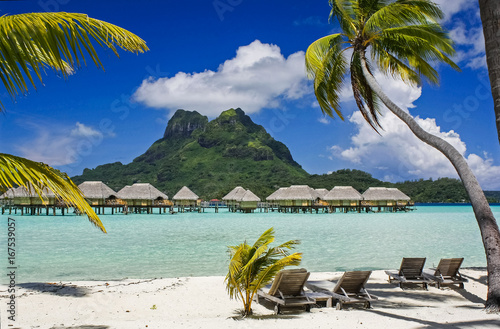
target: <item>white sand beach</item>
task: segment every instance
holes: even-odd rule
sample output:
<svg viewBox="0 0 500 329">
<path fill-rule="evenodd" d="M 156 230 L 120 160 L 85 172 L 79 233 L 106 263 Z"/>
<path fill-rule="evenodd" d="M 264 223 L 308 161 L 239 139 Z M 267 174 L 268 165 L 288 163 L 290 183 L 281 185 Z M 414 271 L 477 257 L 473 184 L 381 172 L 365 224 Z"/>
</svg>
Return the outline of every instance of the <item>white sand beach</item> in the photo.
<svg viewBox="0 0 500 329">
<path fill-rule="evenodd" d="M 0 305 L 1 328 L 73 328 L 85 329 L 130 328 L 354 328 L 500 328 L 500 315 L 488 314 L 482 310 L 487 288 L 485 284 L 487 272 L 483 269 L 463 269 L 461 274 L 469 280 L 464 289 L 438 289 L 430 286 L 428 291 L 416 289 L 401 289 L 396 285 L 388 283 L 385 271 L 374 271 L 367 285 L 368 291 L 380 298 L 368 310 L 354 306 L 341 310 L 316 306 L 310 313 L 299 311 L 286 312 L 281 315 L 274 315 L 272 307 L 253 303 L 254 316 L 242 320 L 238 315 L 242 305 L 240 301 L 230 300 L 224 286 L 224 277 L 188 277 L 142 280 L 67 282 L 22 284 L 16 288 L 16 322 L 8 321 L 7 316 L 7 286 L 0 286 L 0 294 L 2 301 Z M 310 280 L 338 279 L 342 272 L 332 273 L 311 273 Z"/>
</svg>

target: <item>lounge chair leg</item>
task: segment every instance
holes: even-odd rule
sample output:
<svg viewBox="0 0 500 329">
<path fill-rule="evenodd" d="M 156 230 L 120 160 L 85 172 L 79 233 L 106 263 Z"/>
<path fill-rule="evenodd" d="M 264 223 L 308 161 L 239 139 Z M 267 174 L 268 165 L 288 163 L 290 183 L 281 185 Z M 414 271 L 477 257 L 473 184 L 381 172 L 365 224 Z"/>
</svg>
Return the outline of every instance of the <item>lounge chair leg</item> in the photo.
<svg viewBox="0 0 500 329">
<path fill-rule="evenodd" d="M 366 309 L 370 309 L 371 307 L 371 303 L 368 301 L 366 301 L 364 305 Z"/>
<path fill-rule="evenodd" d="M 311 310 L 311 305 L 306 305 L 305 307 L 305 311 L 308 312 L 312 311 Z"/>
<path fill-rule="evenodd" d="M 343 306 L 341 302 L 339 300 L 336 305 L 336 309 L 339 310 L 341 310 Z"/>
<path fill-rule="evenodd" d="M 275 305 L 274 312 L 275 315 L 281 314 L 281 309 L 280 305 L 276 304 L 278 305 Z"/>
</svg>

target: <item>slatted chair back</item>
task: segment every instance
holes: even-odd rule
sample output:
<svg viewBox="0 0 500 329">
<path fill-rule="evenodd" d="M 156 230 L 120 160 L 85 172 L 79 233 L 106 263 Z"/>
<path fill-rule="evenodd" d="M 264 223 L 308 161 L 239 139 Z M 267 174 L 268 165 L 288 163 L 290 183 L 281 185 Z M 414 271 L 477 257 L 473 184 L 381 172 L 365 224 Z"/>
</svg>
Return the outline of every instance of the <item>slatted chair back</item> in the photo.
<svg viewBox="0 0 500 329">
<path fill-rule="evenodd" d="M 275 278 L 268 293 L 269 295 L 274 296 L 280 296 L 280 293 L 285 296 L 298 296 L 302 294 L 304 285 L 309 277 L 310 273 L 306 269 L 302 268 L 303 269 L 297 269 L 283 270 L 278 273 Z"/>
<path fill-rule="evenodd" d="M 457 276 L 460 267 L 464 259 L 465 258 L 450 258 L 448 259 L 441 259 L 436 269 L 435 274 L 437 276 L 442 275 L 440 276 L 447 277 L 453 277 Z"/>
<path fill-rule="evenodd" d="M 427 258 L 403 258 L 402 261 L 399 272 L 399 275 L 409 279 L 422 277 L 422 273 L 426 259 Z"/>
<path fill-rule="evenodd" d="M 334 293 L 341 294 L 345 293 L 350 294 L 357 294 L 361 292 L 369 278 L 371 271 L 351 271 L 349 272 L 345 272 L 342 277 L 338 282 L 333 291 Z"/>
</svg>

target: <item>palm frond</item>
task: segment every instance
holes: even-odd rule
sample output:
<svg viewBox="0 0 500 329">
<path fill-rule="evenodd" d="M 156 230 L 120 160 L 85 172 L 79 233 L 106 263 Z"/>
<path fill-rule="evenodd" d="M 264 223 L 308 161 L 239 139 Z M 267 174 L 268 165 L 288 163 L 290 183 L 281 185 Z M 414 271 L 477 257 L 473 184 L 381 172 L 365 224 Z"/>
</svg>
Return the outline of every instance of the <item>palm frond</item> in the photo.
<svg viewBox="0 0 500 329">
<path fill-rule="evenodd" d="M 390 53 L 388 51 L 379 41 L 372 43 L 371 47 L 372 53 L 372 58 L 375 63 L 379 68 L 382 73 L 388 74 L 396 78 L 398 77 L 402 79 L 403 81 L 412 85 L 417 85 L 421 83 L 421 78 L 419 74 L 411 67 L 409 65 Z M 401 52 L 398 53 L 401 55 Z"/>
<path fill-rule="evenodd" d="M 263 245 L 267 245 L 273 242 L 274 240 L 274 229 L 275 228 L 271 227 L 262 234 L 256 241 L 252 247 L 252 248 L 257 249 L 261 247 Z"/>
<path fill-rule="evenodd" d="M 49 67 L 60 73 L 63 77 L 67 77 L 71 70 L 80 67 L 82 63 L 86 63 L 85 59 L 88 55 L 97 67 L 103 68 L 92 42 L 95 41 L 99 46 L 109 48 L 118 56 L 116 46 L 128 51 L 136 53 L 147 51 L 148 49 L 144 41 L 134 34 L 124 29 L 109 23 L 91 18 L 84 14 L 70 13 L 29 13 L 31 14 L 7 15 L 0 17 L 0 75 L 9 95 L 13 98 L 20 94 L 26 94 L 28 90 L 27 81 L 36 89 L 35 77 L 42 83 L 42 74 L 45 68 Z"/>
<path fill-rule="evenodd" d="M 448 56 L 454 53 L 452 42 L 443 31 L 432 26 L 426 26 L 421 28 L 411 27 L 389 29 L 383 32 L 379 38 L 373 40 L 372 44 L 372 58 L 376 60 L 380 65 L 381 70 L 388 69 L 390 74 L 394 76 L 400 76 L 404 81 L 419 84 L 421 79 L 419 77 L 424 77 L 431 83 L 437 84 L 439 80 L 438 72 L 432 67 L 431 63 L 438 62 L 442 62 L 446 63 L 456 70 L 460 70 L 458 67 Z M 394 65 L 383 65 L 390 63 Z"/>
<path fill-rule="evenodd" d="M 106 231 L 101 221 L 84 198 L 84 197 L 78 188 L 67 175 L 56 170 L 45 164 L 7 154 L 0 154 L 0 186 L 7 188 L 11 188 L 17 186 L 22 186 L 31 191 L 33 190 L 42 199 L 42 201 L 47 189 L 51 191 L 69 206 L 75 207 L 82 213 L 87 215 L 90 222 L 99 228 L 105 233 Z"/>
<path fill-rule="evenodd" d="M 251 284 L 251 290 L 257 290 L 261 288 L 270 283 L 277 273 L 283 269 L 288 266 L 295 266 L 300 265 L 301 260 L 302 256 L 302 253 L 295 253 L 278 260 L 271 265 L 264 269 L 260 271 Z"/>
<path fill-rule="evenodd" d="M 404 26 L 418 24 L 427 24 L 431 22 L 436 22 L 443 17 L 443 13 L 437 4 L 427 0 L 399 0 L 381 7 L 368 18 L 363 28 L 363 33 L 366 34 L 372 33 L 385 28 L 397 26 Z"/>
<path fill-rule="evenodd" d="M 344 77 L 347 70 L 347 63 L 343 55 L 342 46 L 342 36 L 339 34 L 335 34 L 320 39 L 311 44 L 306 51 L 306 67 L 309 77 L 314 79 L 314 88 L 315 94 L 321 109 L 324 114 L 334 117 L 333 110 L 343 120 L 343 116 L 340 107 L 340 93 L 344 84 Z"/>
<path fill-rule="evenodd" d="M 357 31 L 356 23 L 353 18 L 354 18 L 355 14 L 350 0 L 329 0 L 330 5 L 332 9 L 331 10 L 329 19 L 336 17 L 339 22 L 343 32 L 346 35 L 350 38 L 352 38 L 356 35 Z"/>
<path fill-rule="evenodd" d="M 380 113 L 378 97 L 370 87 L 362 71 L 360 59 L 360 55 L 358 52 L 354 52 L 352 56 L 350 69 L 351 75 L 351 82 L 354 98 L 359 109 L 363 117 L 378 134 L 378 128 L 382 128 L 379 122 L 378 117 Z"/>
<path fill-rule="evenodd" d="M 240 298 L 244 304 L 245 314 L 251 311 L 251 305 L 253 297 L 258 289 L 262 288 L 265 284 L 269 283 L 277 272 L 286 266 L 300 264 L 301 254 L 297 253 L 283 257 L 283 253 L 278 249 L 291 249 L 294 245 L 298 244 L 298 240 L 291 240 L 282 244 L 277 247 L 269 248 L 269 244 L 274 240 L 274 229 L 270 228 L 263 233 L 251 247 L 246 242 L 237 246 L 231 246 L 227 248 L 231 256 L 228 273 L 225 278 L 226 288 L 229 294 L 230 298 Z"/>
</svg>

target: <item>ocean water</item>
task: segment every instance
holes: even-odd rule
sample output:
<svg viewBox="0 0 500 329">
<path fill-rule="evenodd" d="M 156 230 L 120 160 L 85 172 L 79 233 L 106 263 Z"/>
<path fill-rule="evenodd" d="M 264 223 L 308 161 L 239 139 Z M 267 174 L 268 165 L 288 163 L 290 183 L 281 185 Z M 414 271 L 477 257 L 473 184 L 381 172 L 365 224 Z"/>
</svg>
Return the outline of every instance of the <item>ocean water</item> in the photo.
<svg viewBox="0 0 500 329">
<path fill-rule="evenodd" d="M 296 251 L 303 253 L 302 266 L 311 271 L 339 271 L 365 269 L 382 269 L 399 268 L 402 257 L 427 257 L 426 266 L 436 265 L 442 257 L 465 257 L 463 266 L 485 266 L 486 262 L 479 230 L 471 207 L 466 205 L 423 206 L 406 213 L 374 213 L 292 214 L 270 213 L 238 214 L 230 213 L 223 209 L 217 214 L 212 212 L 200 213 L 133 215 L 100 215 L 108 233 L 104 234 L 92 226 L 85 217 L 72 215 L 58 216 L 29 216 L 11 215 L 16 221 L 16 250 L 17 282 L 52 282 L 72 280 L 108 280 L 130 278 L 147 278 L 226 275 L 228 263 L 227 246 L 239 244 L 245 240 L 252 244 L 267 228 L 274 227 L 276 232 L 275 244 L 298 238 L 301 242 Z M 0 219 L 0 245 L 7 246 L 7 214 Z M 3 246 L 0 250 L 0 263 L 3 269 L 7 268 L 7 248 Z M 492 206 L 496 218 L 500 220 L 500 206 Z M 2 274 L 2 284 L 7 280 Z"/>
</svg>

